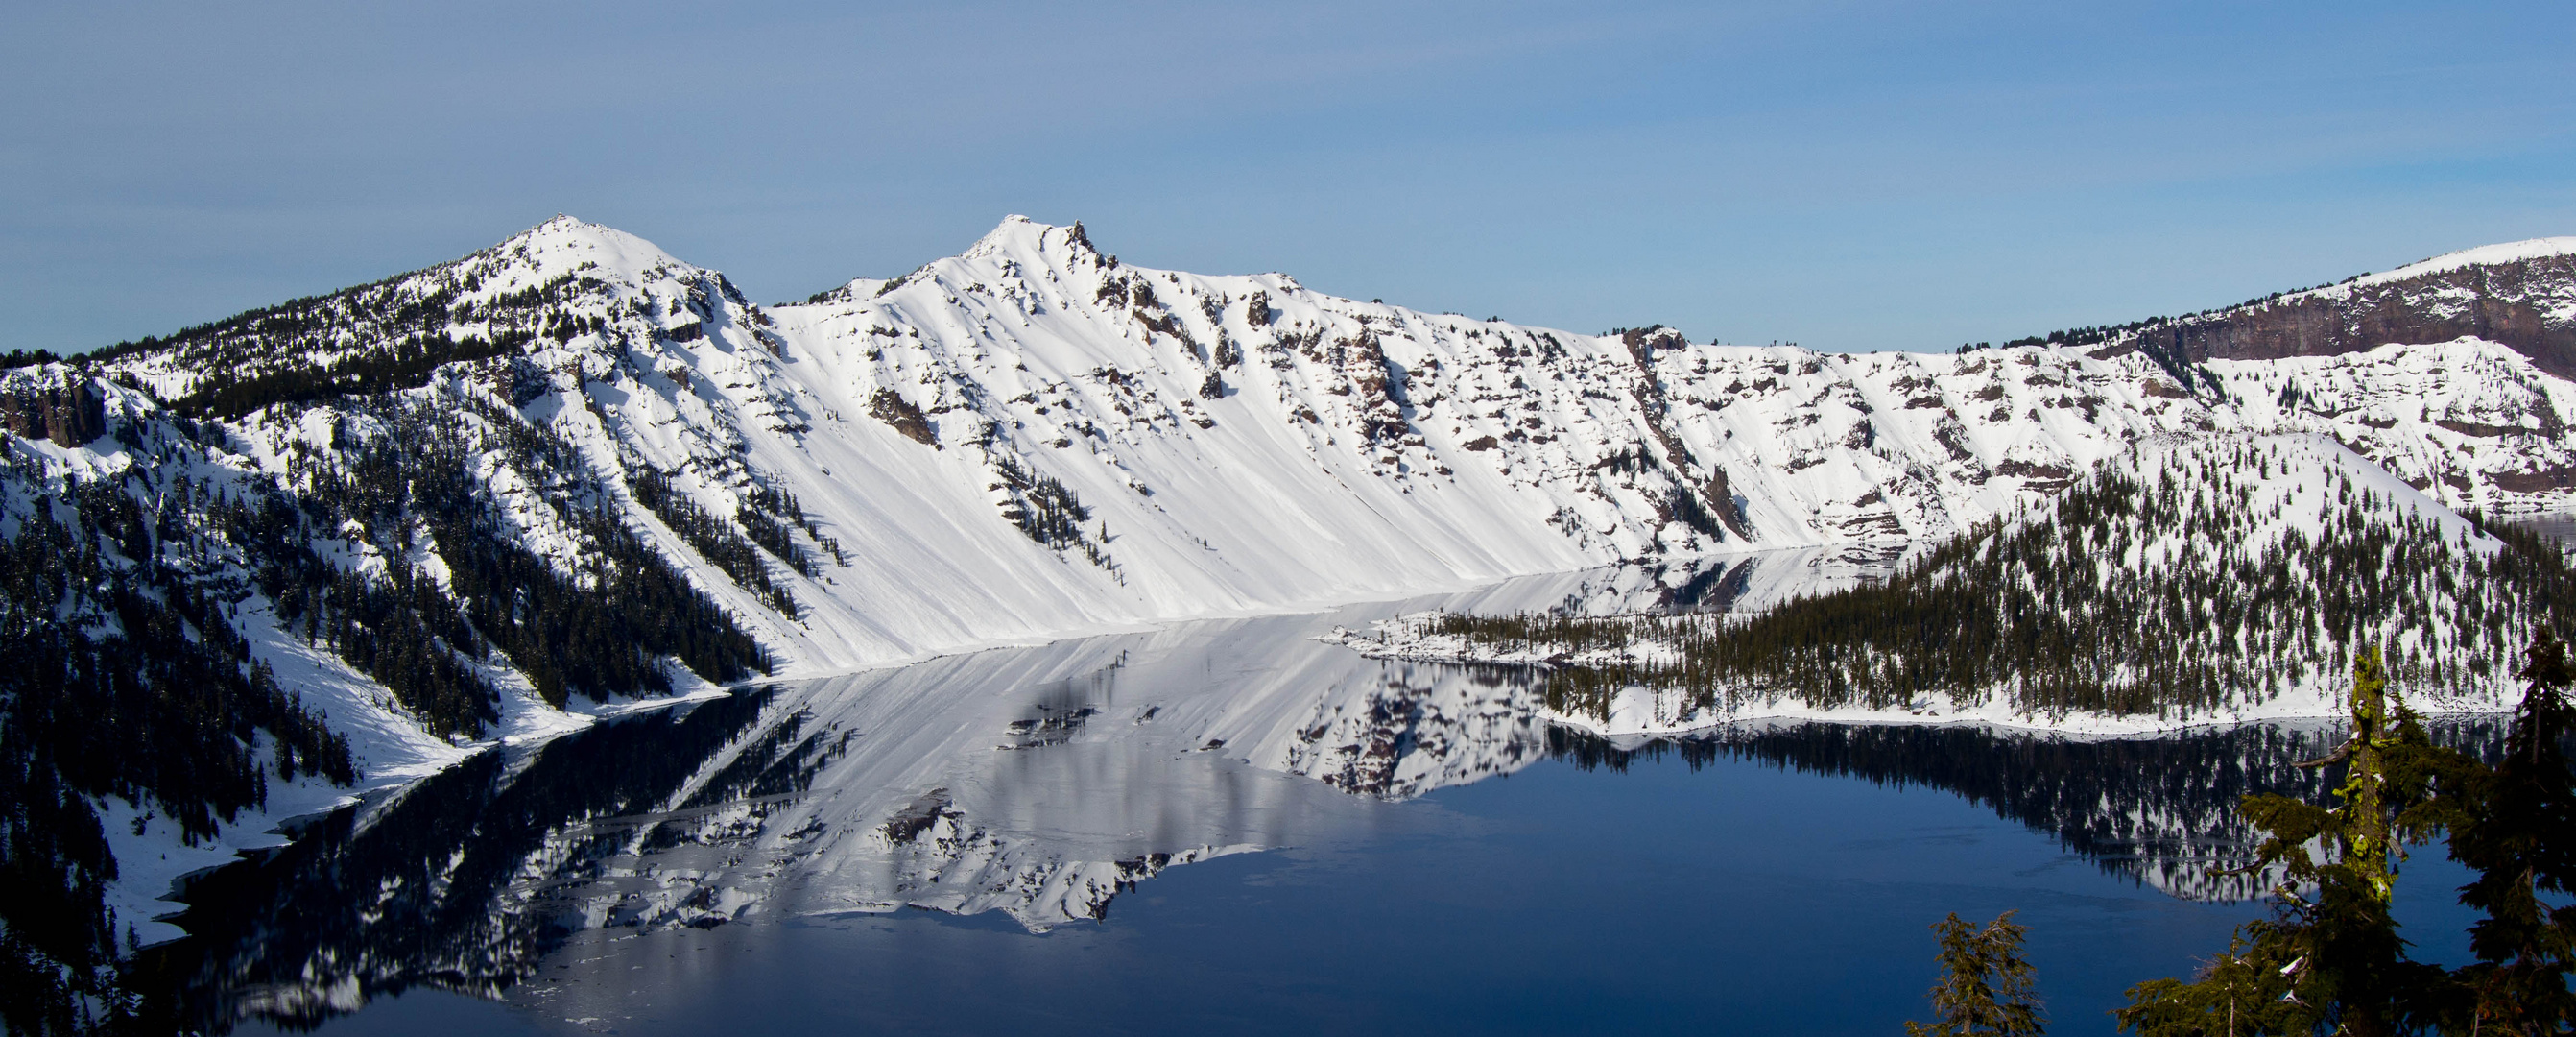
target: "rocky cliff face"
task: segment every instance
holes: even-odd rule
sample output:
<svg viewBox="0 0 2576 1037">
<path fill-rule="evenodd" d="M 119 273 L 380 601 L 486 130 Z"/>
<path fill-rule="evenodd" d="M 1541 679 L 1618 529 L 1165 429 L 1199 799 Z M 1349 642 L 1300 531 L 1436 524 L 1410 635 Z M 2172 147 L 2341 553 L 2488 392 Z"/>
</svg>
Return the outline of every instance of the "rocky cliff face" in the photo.
<svg viewBox="0 0 2576 1037">
<path fill-rule="evenodd" d="M 2539 369 L 2561 378 L 2576 377 L 2576 238 L 2552 238 L 2472 249 L 2326 287 L 2281 295 L 2187 318 L 2154 321 L 2113 338 L 2104 355 L 2141 350 L 2173 366 L 2217 359 L 2262 360 L 2355 353 L 2392 343 L 2432 343 L 2470 337 L 2505 345 L 2530 358 Z"/>
<path fill-rule="evenodd" d="M 46 439 L 61 447 L 82 446 L 105 434 L 105 399 L 99 388 L 88 380 L 63 374 L 51 378 L 23 373 L 0 376 L 0 429 L 17 436 Z"/>
</svg>

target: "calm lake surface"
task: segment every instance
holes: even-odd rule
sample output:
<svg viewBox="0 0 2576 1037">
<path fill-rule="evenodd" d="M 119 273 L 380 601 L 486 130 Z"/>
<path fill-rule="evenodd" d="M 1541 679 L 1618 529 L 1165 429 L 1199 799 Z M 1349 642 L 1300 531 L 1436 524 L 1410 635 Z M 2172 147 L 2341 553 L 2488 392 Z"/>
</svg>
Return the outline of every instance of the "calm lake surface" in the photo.
<svg viewBox="0 0 2576 1037">
<path fill-rule="evenodd" d="M 2261 907 L 2207 868 L 2245 836 L 2229 809 L 2248 790 L 2317 791 L 2326 779 L 2291 768 L 2341 739 L 2332 724 L 2267 725 L 2140 740 L 2082 740 L 1968 727 L 1754 725 L 1676 741 L 1610 743 L 1536 719 L 1538 692 L 1518 671 L 1375 662 L 1310 637 L 1421 607 L 1630 609 L 1745 606 L 1857 572 L 1840 559 L 1792 557 L 1692 574 L 1585 574 L 1317 615 L 1222 621 L 951 657 L 849 677 L 771 685 L 608 723 L 538 746 L 509 747 L 311 826 L 294 846 L 210 877 L 190 892 L 189 938 L 150 952 L 172 1021 L 236 1033 L 922 1033 L 1211 1031 L 1265 1033 L 1890 1033 L 1927 1014 L 1935 920 L 2019 911 L 2056 1033 L 2106 1033 L 2130 983 L 2188 971 Z M 2465 915 L 2448 900 L 2463 876 L 2434 849 L 2409 865 L 2400 909 L 2423 958 L 2458 960 Z M 2472 722 L 2442 726 L 2443 738 L 2479 745 L 2499 730 Z"/>
</svg>

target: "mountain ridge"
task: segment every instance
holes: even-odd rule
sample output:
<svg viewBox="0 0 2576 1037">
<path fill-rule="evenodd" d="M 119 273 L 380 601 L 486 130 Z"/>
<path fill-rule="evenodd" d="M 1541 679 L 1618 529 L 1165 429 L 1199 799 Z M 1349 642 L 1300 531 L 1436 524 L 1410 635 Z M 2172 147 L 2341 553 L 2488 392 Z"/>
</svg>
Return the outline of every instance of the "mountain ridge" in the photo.
<svg viewBox="0 0 2576 1037">
<path fill-rule="evenodd" d="M 2576 503 L 2576 460 L 2561 442 L 2576 399 L 2510 349 L 2438 343 L 2289 364 L 2197 363 L 2187 384 L 2125 354 L 2035 347 L 1951 357 L 1693 345 L 1664 330 L 1591 337 L 1319 296 L 1282 274 L 1206 276 L 1123 265 L 1071 228 L 1010 217 L 958 255 L 823 302 L 759 308 L 726 279 L 613 229 L 560 216 L 448 265 L 240 317 L 108 360 L 107 371 L 203 417 L 238 409 L 256 467 L 280 470 L 302 449 L 329 450 L 237 388 L 304 381 L 278 401 L 305 416 L 351 389 L 475 395 L 566 433 L 608 482 L 668 481 L 691 506 L 782 546 L 790 569 L 836 553 L 881 584 L 929 570 L 943 582 L 1017 586 L 1052 606 L 1013 609 L 1026 636 L 1215 610 L 1249 611 L 1673 554 L 1842 543 L 1884 546 L 1957 531 L 2064 482 L 2137 436 L 2222 429 L 2326 432 L 2447 502 L 2512 509 Z M 844 589 L 820 579 L 755 576 L 750 615 L 780 587 L 818 637 L 771 624 L 794 669 L 845 667 L 974 643 L 882 617 L 958 605 Z M 1301 544 L 1343 531 L 1365 561 L 1318 580 Z M 666 519 L 656 543 L 687 566 L 694 550 Z M 783 493 L 799 513 L 766 517 L 748 501 Z M 547 544 L 544 516 L 511 508 L 526 537 Z M 2434 414 L 2425 399 L 2445 381 L 2467 385 Z M 967 542 L 1006 567 L 955 564 Z M 856 653 L 806 652 L 820 640 L 869 645 Z M 2402 374 L 2410 392 L 2376 388 Z"/>
</svg>

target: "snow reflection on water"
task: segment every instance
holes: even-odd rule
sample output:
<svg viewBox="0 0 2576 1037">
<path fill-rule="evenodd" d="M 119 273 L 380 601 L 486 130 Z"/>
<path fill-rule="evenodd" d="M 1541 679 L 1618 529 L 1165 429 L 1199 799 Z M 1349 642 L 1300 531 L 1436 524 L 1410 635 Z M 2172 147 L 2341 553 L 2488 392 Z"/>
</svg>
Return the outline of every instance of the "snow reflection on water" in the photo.
<svg viewBox="0 0 2576 1037">
<path fill-rule="evenodd" d="M 2576 539 L 2576 514 L 2556 512 L 2536 512 L 2496 516 L 2501 520 L 2512 524 L 2528 527 L 2567 550 Z"/>
<path fill-rule="evenodd" d="M 549 953 L 637 932 L 683 932 L 746 923 L 847 919 L 915 908 L 1006 923 L 1031 934 L 1106 916 L 1114 900 L 1173 866 L 1280 847 L 1362 847 L 1449 833 L 1463 820 L 1408 800 L 1552 761 L 1615 771 L 1675 756 L 1695 769 L 1729 761 L 1955 793 L 2111 869 L 2190 897 L 2237 897 L 2247 890 L 2204 879 L 2206 863 L 2242 838 L 2226 809 L 2246 791 L 2313 791 L 2329 778 L 2289 768 L 2337 737 L 2329 725 L 2269 725 L 2153 740 L 2081 740 L 1962 727 L 1752 725 L 1677 741 L 1613 743 L 1539 721 L 1539 690 L 1521 670 L 1381 662 L 1309 639 L 1315 632 L 1434 605 L 1475 610 L 1759 607 L 1793 590 L 1872 571 L 1851 559 L 1783 554 L 1678 572 L 1608 571 L 1520 581 L 1472 593 L 1307 615 L 1229 620 L 948 657 L 896 669 L 742 689 L 737 695 L 624 718 L 539 745 L 505 748 L 313 826 L 295 845 L 209 878 L 190 892 L 189 939 L 152 952 L 171 990 L 161 1007 L 187 1025 L 221 1029 L 247 1017 L 313 1023 L 419 985 L 494 997 L 538 979 Z"/>
</svg>

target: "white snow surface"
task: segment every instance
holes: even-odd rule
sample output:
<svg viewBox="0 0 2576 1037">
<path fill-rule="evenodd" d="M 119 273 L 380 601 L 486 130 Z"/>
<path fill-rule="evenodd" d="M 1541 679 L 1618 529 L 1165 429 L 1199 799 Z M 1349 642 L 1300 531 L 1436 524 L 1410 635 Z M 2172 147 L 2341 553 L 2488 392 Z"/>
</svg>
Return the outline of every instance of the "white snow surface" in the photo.
<svg viewBox="0 0 2576 1037">
<path fill-rule="evenodd" d="M 2387 271 L 2356 276 L 2339 283 L 2289 293 L 2216 312 L 2231 313 L 2303 302 L 2390 302 L 2453 321 L 2469 317 L 2482 294 L 2456 279 L 2441 276 L 2466 271 L 2576 255 L 2576 237 L 2550 237 L 2482 246 L 2442 255 Z M 2481 275 L 2477 280 L 2490 301 L 2526 306 L 2552 325 L 2562 327 L 2576 320 L 2576 286 L 2559 277 L 2496 277 Z"/>
</svg>

